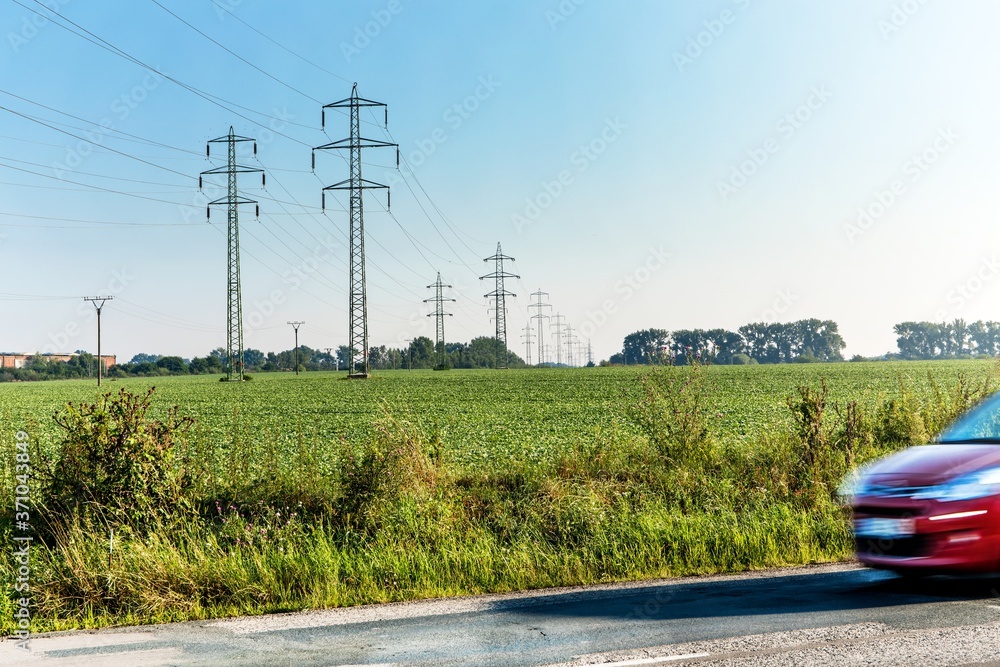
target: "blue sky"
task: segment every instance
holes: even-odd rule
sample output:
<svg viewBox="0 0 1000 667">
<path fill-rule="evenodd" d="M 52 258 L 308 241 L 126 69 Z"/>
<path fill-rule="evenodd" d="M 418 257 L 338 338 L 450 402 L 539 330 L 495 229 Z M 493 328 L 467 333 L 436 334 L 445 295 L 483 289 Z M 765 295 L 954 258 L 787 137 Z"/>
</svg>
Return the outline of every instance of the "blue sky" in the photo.
<svg viewBox="0 0 1000 667">
<path fill-rule="evenodd" d="M 205 142 L 229 130 L 259 139 L 258 159 L 240 158 L 269 172 L 266 192 L 255 175 L 240 180 L 244 195 L 261 201 L 260 221 L 245 207 L 241 219 L 246 346 L 268 350 L 292 347 L 290 320 L 305 320 L 300 342 L 321 349 L 347 342 L 346 198 L 330 196 L 325 216 L 319 209 L 321 187 L 348 177 L 344 158 L 326 152 L 310 172 L 310 148 L 348 135 L 346 116 L 331 112 L 320 129 L 320 105 L 347 97 L 355 80 L 362 96 L 389 104 L 389 136 L 375 117 L 366 117 L 365 136 L 399 142 L 407 165 L 397 174 L 390 149 L 366 152 L 365 177 L 393 184 L 391 218 L 382 192 L 369 193 L 366 208 L 371 344 L 389 344 L 434 331 L 424 300 L 438 271 L 455 287 L 449 341 L 493 333 L 480 277 L 498 241 L 516 259 L 508 319 L 510 347 L 522 355 L 529 294 L 539 288 L 603 359 L 620 349 L 623 335 L 640 328 L 708 328 L 815 317 L 838 320 L 850 354 L 874 355 L 895 349 L 892 325 L 905 320 L 1000 319 L 995 228 L 1000 49 L 992 33 L 1000 8 L 986 1 L 666 2 L 576 0 L 461 4 L 407 1 L 274 3 L 257 0 L 159 1 L 207 37 L 148 0 L 125 4 L 51 0 L 43 4 L 138 60 L 218 101 L 218 105 L 31 12 L 54 17 L 33 0 L 0 0 L 0 163 L 0 293 L 4 293 L 0 346 L 5 351 L 94 349 L 93 322 L 82 295 L 115 293 L 105 313 L 105 350 L 126 358 L 138 352 L 199 356 L 225 343 L 225 217 L 220 208 L 207 225 L 196 175 L 222 162 L 204 158 Z"/>
</svg>

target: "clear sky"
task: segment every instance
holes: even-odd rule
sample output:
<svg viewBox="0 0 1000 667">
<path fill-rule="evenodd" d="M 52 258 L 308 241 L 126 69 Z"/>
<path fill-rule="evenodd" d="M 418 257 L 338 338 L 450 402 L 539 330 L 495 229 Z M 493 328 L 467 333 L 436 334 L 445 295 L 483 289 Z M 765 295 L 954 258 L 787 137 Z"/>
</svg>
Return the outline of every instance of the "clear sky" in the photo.
<svg viewBox="0 0 1000 667">
<path fill-rule="evenodd" d="M 842 0 L 838 2 L 518 0 L 496 2 L 173 0 L 97 3 L 78 0 L 0 0 L 0 351 L 96 349 L 93 317 L 82 295 L 115 294 L 104 315 L 104 351 L 126 359 L 138 352 L 199 356 L 225 344 L 225 210 L 216 209 L 208 225 L 196 175 L 223 163 L 221 149 L 205 160 L 205 141 L 234 131 L 259 139 L 259 155 L 242 154 L 242 163 L 267 170 L 266 191 L 255 174 L 241 176 L 242 195 L 261 201 L 259 222 L 247 206 L 241 213 L 245 345 L 270 351 L 292 347 L 290 320 L 305 320 L 300 342 L 318 349 L 347 343 L 346 197 L 329 197 L 322 213 L 320 188 L 349 177 L 342 155 L 319 153 L 313 174 L 309 148 L 348 136 L 347 117 L 332 111 L 320 128 L 320 105 L 348 97 L 355 81 L 362 96 L 389 104 L 388 135 L 378 114 L 365 116 L 364 136 L 400 143 L 405 164 L 398 174 L 391 149 L 365 151 L 365 178 L 393 185 L 391 217 L 382 191 L 365 194 L 371 344 L 401 345 L 401 339 L 434 334 L 426 298 L 437 271 L 455 288 L 446 337 L 463 341 L 493 332 L 482 276 L 498 242 L 515 260 L 508 319 L 510 347 L 521 355 L 530 293 L 540 288 L 571 325 L 591 340 L 597 360 L 620 350 L 623 336 L 640 328 L 735 328 L 747 322 L 824 318 L 838 321 L 850 354 L 876 355 L 895 349 L 892 325 L 905 320 L 1000 319 L 1000 255 L 997 241 L 1000 43 L 995 37 L 1000 5 L 984 0 Z M 220 197 L 222 180 L 206 181 L 206 195 Z"/>
</svg>

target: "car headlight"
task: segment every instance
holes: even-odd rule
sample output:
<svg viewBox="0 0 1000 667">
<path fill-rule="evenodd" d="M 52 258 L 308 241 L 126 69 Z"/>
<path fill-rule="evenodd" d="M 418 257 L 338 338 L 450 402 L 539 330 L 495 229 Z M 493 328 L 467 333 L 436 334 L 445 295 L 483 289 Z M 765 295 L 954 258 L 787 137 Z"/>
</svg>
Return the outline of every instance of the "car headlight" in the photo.
<svg viewBox="0 0 1000 667">
<path fill-rule="evenodd" d="M 959 476 L 941 484 L 927 488 L 914 494 L 912 498 L 918 500 L 931 499 L 946 502 L 976 499 L 1000 493 L 1000 468 L 990 468 Z"/>
<path fill-rule="evenodd" d="M 865 494 L 869 484 L 865 466 L 852 471 L 846 476 L 837 489 L 837 494 L 841 501 L 846 503 L 850 503 L 854 497 Z"/>
</svg>

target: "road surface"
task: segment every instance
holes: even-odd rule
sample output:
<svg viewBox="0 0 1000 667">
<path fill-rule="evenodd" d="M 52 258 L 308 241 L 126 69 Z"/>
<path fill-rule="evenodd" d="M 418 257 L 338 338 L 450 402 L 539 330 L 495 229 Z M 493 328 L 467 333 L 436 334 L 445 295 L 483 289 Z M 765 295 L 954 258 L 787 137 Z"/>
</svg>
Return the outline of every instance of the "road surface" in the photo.
<svg viewBox="0 0 1000 667">
<path fill-rule="evenodd" d="M 1000 579 L 936 579 L 915 583 L 851 565 L 828 565 L 739 575 L 693 578 L 410 603 L 79 633 L 60 633 L 32 637 L 30 655 L 17 649 L 12 641 L 0 642 L 0 665 L 48 667 L 116 667 L 284 665 L 299 667 L 363 665 L 474 666 L 694 665 L 988 665 L 1000 660 Z"/>
</svg>

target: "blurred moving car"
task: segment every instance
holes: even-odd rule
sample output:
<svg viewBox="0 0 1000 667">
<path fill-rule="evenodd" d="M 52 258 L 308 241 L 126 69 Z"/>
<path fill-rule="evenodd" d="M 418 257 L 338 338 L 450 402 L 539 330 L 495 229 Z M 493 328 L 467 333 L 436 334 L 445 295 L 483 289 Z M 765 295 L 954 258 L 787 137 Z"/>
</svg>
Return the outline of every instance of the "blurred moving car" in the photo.
<svg viewBox="0 0 1000 667">
<path fill-rule="evenodd" d="M 862 563 L 902 574 L 923 574 L 969 572 L 1000 572 L 1000 392 L 989 397 L 952 423 L 930 444 L 911 447 L 870 464 L 852 473 L 841 486 L 840 494 L 852 507 L 857 556 Z"/>
</svg>

